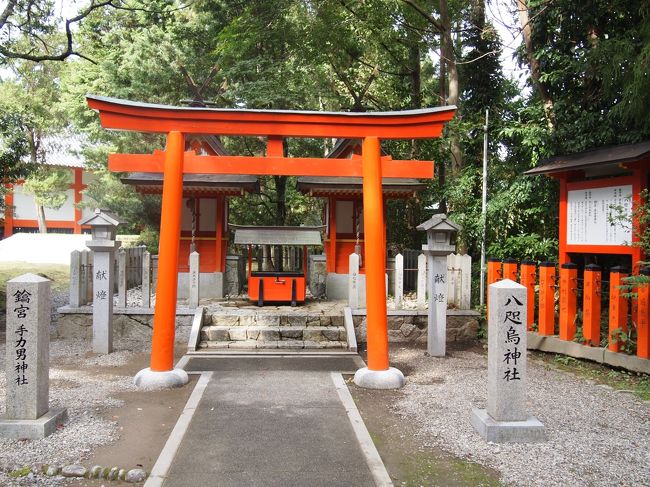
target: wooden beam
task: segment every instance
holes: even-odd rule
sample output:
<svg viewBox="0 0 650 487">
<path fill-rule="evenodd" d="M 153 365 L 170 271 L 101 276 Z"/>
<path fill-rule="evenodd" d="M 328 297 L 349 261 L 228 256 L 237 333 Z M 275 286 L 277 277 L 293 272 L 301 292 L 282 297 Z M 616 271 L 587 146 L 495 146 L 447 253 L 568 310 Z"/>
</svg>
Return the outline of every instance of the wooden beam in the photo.
<svg viewBox="0 0 650 487">
<path fill-rule="evenodd" d="M 347 177 L 362 177 L 361 158 L 343 159 L 264 157 L 234 156 L 200 156 L 192 152 L 186 152 L 184 162 L 184 174 L 241 174 L 264 175 L 308 176 L 328 177 L 332 176 Z M 114 172 L 145 172 L 162 173 L 164 165 L 164 151 L 156 151 L 152 154 L 109 154 L 109 169 Z M 394 160 L 388 156 L 381 158 L 383 178 L 414 178 L 429 179 L 434 177 L 434 165 L 432 161 Z"/>
<path fill-rule="evenodd" d="M 361 138 L 373 136 L 383 139 L 407 139 L 436 138 L 441 135 L 444 124 L 453 118 L 456 106 L 395 112 L 377 112 L 357 113 L 274 110 L 220 109 L 164 106 L 92 96 L 87 96 L 89 108 L 98 110 L 103 128 L 134 131 L 160 133 L 175 131 L 191 134 L 209 134 L 255 136 L 338 138 Z"/>
</svg>

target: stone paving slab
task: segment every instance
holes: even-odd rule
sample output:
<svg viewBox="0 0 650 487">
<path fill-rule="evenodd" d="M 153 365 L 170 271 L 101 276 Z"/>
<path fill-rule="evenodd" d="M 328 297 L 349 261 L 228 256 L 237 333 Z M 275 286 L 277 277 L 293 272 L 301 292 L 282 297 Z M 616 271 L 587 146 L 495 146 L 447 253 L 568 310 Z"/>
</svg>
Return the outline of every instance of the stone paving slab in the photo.
<svg viewBox="0 0 650 487">
<path fill-rule="evenodd" d="M 187 364 L 183 367 L 187 372 L 204 371 L 235 371 L 248 370 L 271 371 L 295 371 L 306 372 L 310 371 L 352 373 L 366 365 L 358 355 L 345 355 L 341 357 L 321 356 L 261 357 L 246 357 L 218 356 L 203 357 L 199 356 L 190 356 Z"/>
<path fill-rule="evenodd" d="M 247 486 L 374 486 L 374 481 L 344 408 L 339 398 L 329 372 L 312 372 L 301 370 L 259 370 L 274 363 L 287 365 L 296 359 L 267 359 L 263 361 L 229 358 L 230 363 L 237 362 L 241 370 L 221 371 L 214 375 L 207 387 L 171 467 L 163 487 L 176 487 L 192 485 Z"/>
</svg>

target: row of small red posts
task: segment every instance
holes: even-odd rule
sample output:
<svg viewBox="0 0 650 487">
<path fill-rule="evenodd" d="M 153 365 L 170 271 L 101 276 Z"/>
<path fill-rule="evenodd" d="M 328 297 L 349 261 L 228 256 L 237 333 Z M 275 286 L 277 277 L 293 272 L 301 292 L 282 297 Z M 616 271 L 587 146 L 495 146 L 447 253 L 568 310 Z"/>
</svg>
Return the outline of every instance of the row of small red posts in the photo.
<svg viewBox="0 0 650 487">
<path fill-rule="evenodd" d="M 637 357 L 650 359 L 650 284 L 639 285 L 634 291 L 639 295 L 635 300 L 623 296 L 624 291 L 620 286 L 624 284 L 623 279 L 629 276 L 627 270 L 620 267 L 613 267 L 610 271 L 610 286 L 608 328 L 608 350 L 619 353 L 621 346 L 621 338 L 614 339 L 619 331 L 628 332 L 627 320 L 630 300 L 632 320 L 636 325 L 637 337 Z M 584 270 L 583 303 L 582 314 L 584 345 L 600 347 L 602 273 L 599 265 L 587 265 Z M 537 283 L 537 264 L 532 261 L 522 261 L 520 267 L 515 259 L 488 259 L 487 286 L 501 279 L 508 279 L 518 282 L 527 288 L 528 292 L 528 329 L 532 332 L 535 321 L 535 287 Z M 578 296 L 578 270 L 576 264 L 569 263 L 560 265 L 559 280 L 559 339 L 571 341 L 575 338 Z M 539 266 L 539 295 L 537 323 L 539 335 L 550 336 L 555 334 L 555 293 L 557 286 L 556 264 L 552 262 L 541 262 Z M 640 272 L 644 275 L 650 275 L 650 268 L 642 268 Z"/>
</svg>

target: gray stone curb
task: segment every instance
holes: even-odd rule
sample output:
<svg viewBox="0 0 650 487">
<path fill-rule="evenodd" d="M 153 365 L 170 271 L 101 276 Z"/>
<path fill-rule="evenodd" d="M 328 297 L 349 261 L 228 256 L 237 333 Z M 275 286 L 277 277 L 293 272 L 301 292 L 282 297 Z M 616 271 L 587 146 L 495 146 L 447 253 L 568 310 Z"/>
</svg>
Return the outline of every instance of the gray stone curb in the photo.
<svg viewBox="0 0 650 487">
<path fill-rule="evenodd" d="M 546 352 L 562 354 L 576 358 L 584 359 L 614 367 L 623 368 L 630 371 L 650 374 L 650 360 L 620 353 L 612 352 L 605 348 L 597 347 L 589 347 L 576 342 L 561 340 L 555 336 L 541 336 L 534 332 L 528 332 L 527 341 L 528 339 L 527 348 L 530 350 L 537 350 Z"/>
</svg>

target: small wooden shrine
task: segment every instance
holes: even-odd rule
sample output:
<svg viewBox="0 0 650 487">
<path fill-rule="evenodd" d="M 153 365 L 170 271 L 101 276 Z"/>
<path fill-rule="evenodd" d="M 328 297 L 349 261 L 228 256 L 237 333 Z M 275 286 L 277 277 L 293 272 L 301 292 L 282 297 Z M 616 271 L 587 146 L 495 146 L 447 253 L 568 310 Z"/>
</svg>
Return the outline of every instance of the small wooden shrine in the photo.
<svg viewBox="0 0 650 487">
<path fill-rule="evenodd" d="M 590 264 L 602 265 L 605 270 L 618 265 L 638 274 L 638 263 L 644 258 L 640 247 L 633 244 L 639 240 L 629 223 L 611 220 L 618 212 L 612 208 L 617 206 L 631 221 L 633 208 L 639 204 L 641 192 L 650 186 L 650 141 L 607 147 L 570 155 L 551 158 L 525 173 L 529 175 L 544 174 L 558 180 L 560 184 L 559 205 L 559 264 L 576 264 L 581 268 Z"/>
<path fill-rule="evenodd" d="M 262 307 L 265 302 L 278 303 L 290 303 L 294 306 L 305 301 L 306 293 L 307 269 L 307 246 L 322 246 L 321 233 L 321 227 L 289 227 L 247 226 L 231 225 L 235 230 L 234 241 L 235 245 L 248 245 L 248 295 L 250 300 Z M 285 249 L 298 246 L 302 251 L 301 258 L 291 263 L 289 269 L 282 268 L 280 261 L 276 270 L 266 270 L 258 269 L 253 272 L 253 254 L 252 249 L 254 245 L 259 246 L 266 245 L 281 246 Z"/>
</svg>

